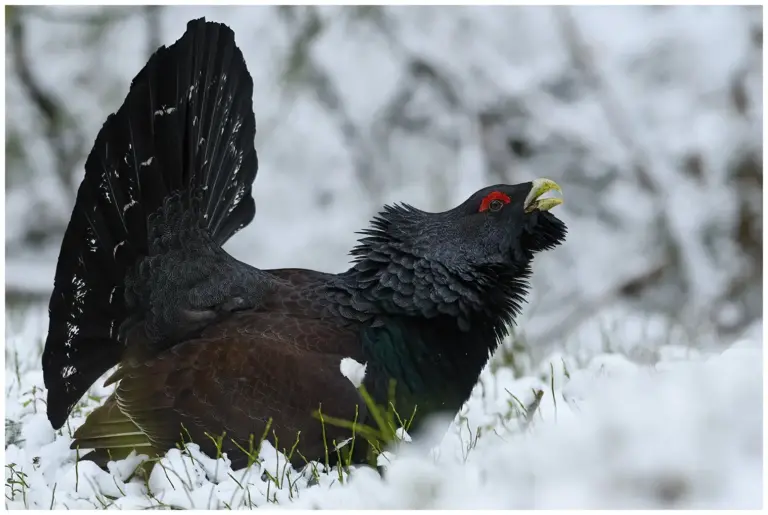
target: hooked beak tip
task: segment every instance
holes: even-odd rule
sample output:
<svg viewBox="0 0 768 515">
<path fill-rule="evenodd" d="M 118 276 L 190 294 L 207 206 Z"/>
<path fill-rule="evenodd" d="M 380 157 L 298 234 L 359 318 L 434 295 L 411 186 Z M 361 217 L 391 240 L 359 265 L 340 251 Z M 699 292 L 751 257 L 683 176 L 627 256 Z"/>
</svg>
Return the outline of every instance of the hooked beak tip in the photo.
<svg viewBox="0 0 768 515">
<path fill-rule="evenodd" d="M 558 205 L 563 204 L 563 199 L 554 197 L 544 198 L 540 198 L 545 194 L 551 191 L 556 191 L 562 193 L 561 187 L 555 182 L 549 179 L 543 178 L 532 180 L 532 187 L 524 202 L 524 207 L 526 214 L 535 210 L 548 211 Z"/>
</svg>

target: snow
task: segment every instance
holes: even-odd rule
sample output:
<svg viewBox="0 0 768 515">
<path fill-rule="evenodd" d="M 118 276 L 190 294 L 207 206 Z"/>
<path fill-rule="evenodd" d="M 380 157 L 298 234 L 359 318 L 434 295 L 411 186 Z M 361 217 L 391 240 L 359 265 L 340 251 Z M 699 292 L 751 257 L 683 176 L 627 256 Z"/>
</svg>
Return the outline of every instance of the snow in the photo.
<svg viewBox="0 0 768 515">
<path fill-rule="evenodd" d="M 448 209 L 487 184 L 550 177 L 563 187 L 565 202 L 556 213 L 570 226 L 567 244 L 536 259 L 531 295 L 514 333 L 484 372 L 470 400 L 453 421 L 437 421 L 427 438 L 407 435 L 379 461 L 386 475 L 366 467 L 340 472 L 318 464 L 298 473 L 267 443 L 252 469 L 233 471 L 226 457 L 206 457 L 194 446 L 170 452 L 146 481 L 132 474 L 145 457 L 135 454 L 100 471 L 70 451 L 71 434 L 112 390 L 96 382 L 63 429 L 54 432 L 46 420 L 40 354 L 48 323 L 44 308 L 6 312 L 6 441 L 6 507 L 70 509 L 176 507 L 403 508 L 760 508 L 762 497 L 762 296 L 727 297 L 734 284 L 757 284 L 752 266 L 737 242 L 740 211 L 762 218 L 762 191 L 734 180 L 734 166 L 748 154 L 762 158 L 762 52 L 750 40 L 763 15 L 760 8 L 712 7 L 452 8 L 386 7 L 370 18 L 352 24 L 350 10 L 330 6 L 317 11 L 323 29 L 307 54 L 331 91 L 288 84 L 282 72 L 296 30 L 309 19 L 309 10 L 296 10 L 291 24 L 273 7 L 168 7 L 161 22 L 162 43 L 176 41 L 189 19 L 202 15 L 231 25 L 253 76 L 260 170 L 254 188 L 258 216 L 226 246 L 238 258 L 259 267 L 304 267 L 332 272 L 344 270 L 358 231 L 383 203 L 403 201 L 428 210 Z M 135 15 L 116 25 L 99 48 L 79 52 L 77 25 L 34 18 L 29 27 L 31 64 L 43 85 L 65 100 L 90 142 L 105 119 L 121 102 L 131 79 L 145 61 L 145 21 Z M 53 246 L 33 247 L 24 240 L 25 229 L 68 217 L 72 206 L 50 175 L 55 160 L 9 63 L 6 119 L 28 144 L 27 182 L 8 182 L 6 212 L 6 289 L 50 295 L 60 239 Z M 626 283 L 662 270 L 658 286 L 631 302 L 619 293 Z M 525 159 L 508 151 L 510 138 L 526 142 L 531 152 Z M 365 372 L 359 364 L 345 369 L 354 384 Z M 742 108 L 732 106 L 737 85 L 748 100 Z M 500 121 L 487 120 L 489 112 L 502 113 Z"/>
<path fill-rule="evenodd" d="M 395 434 L 396 438 L 397 438 L 401 441 L 409 443 L 412 442 L 412 439 L 405 429 L 401 427 L 396 430 Z"/>
<path fill-rule="evenodd" d="M 133 472 L 146 457 L 134 454 L 102 470 L 88 462 L 76 462 L 76 451 L 69 449 L 70 433 L 110 390 L 95 386 L 64 430 L 53 432 L 44 413 L 42 379 L 38 366 L 42 339 L 45 315 L 41 309 L 10 325 L 7 354 L 21 358 L 6 360 L 6 417 L 21 424 L 21 439 L 5 448 L 7 508 L 138 509 L 161 506 L 198 509 L 236 507 L 431 509 L 458 508 L 706 508 L 717 509 L 760 508 L 762 500 L 762 326 L 749 327 L 738 340 L 724 350 L 706 351 L 671 343 L 659 344 L 652 360 L 633 361 L 631 349 L 574 356 L 557 350 L 518 377 L 510 366 L 487 367 L 467 404 L 453 421 L 435 420 L 427 434 L 414 437 L 399 429 L 401 443 L 378 458 L 385 476 L 368 467 L 353 467 L 351 471 L 327 470 L 323 464 L 315 463 L 297 472 L 267 441 L 252 468 L 234 471 L 225 455 L 217 459 L 202 454 L 196 444 L 169 451 L 146 480 Z M 13 482 L 23 472 L 26 488 Z"/>
<path fill-rule="evenodd" d="M 343 358 L 340 363 L 340 368 L 341 374 L 345 377 L 358 389 L 363 382 L 367 366 L 367 364 L 361 364 L 352 358 Z"/>
</svg>

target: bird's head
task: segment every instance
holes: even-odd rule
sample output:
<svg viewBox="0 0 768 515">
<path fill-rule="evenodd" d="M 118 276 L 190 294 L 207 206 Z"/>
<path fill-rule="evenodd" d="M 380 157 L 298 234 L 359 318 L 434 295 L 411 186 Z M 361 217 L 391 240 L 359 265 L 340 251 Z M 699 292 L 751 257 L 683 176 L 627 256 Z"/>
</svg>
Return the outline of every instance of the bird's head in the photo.
<svg viewBox="0 0 768 515">
<path fill-rule="evenodd" d="M 564 241 L 566 234 L 566 226 L 548 211 L 561 203 L 563 199 L 545 195 L 553 191 L 563 192 L 555 182 L 548 179 L 537 179 L 531 182 L 512 185 L 498 185 L 487 187 L 475 193 L 459 206 L 446 212 L 429 215 L 417 226 L 410 226 L 412 233 L 408 241 L 416 252 L 449 266 L 454 265 L 505 267 L 517 267 L 527 264 L 535 253 L 553 248 Z"/>
<path fill-rule="evenodd" d="M 383 212 L 373 220 L 371 228 L 362 233 L 366 236 L 352 253 L 360 260 L 381 253 L 394 258 L 397 253 L 424 260 L 458 271 L 476 267 L 508 268 L 512 270 L 526 266 L 537 252 L 553 248 L 563 242 L 567 232 L 565 224 L 548 211 L 563 202 L 561 198 L 545 197 L 551 191 L 563 192 L 553 180 L 537 179 L 531 182 L 512 185 L 496 185 L 481 189 L 455 208 L 440 213 L 428 213 L 407 205 L 386 206 Z"/>
</svg>

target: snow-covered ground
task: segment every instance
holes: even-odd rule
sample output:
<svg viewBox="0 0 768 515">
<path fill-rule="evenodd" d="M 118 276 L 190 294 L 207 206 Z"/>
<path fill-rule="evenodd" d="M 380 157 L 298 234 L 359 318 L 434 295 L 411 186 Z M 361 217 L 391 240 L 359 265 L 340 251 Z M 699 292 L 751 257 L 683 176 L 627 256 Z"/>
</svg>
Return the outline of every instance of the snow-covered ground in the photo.
<svg viewBox="0 0 768 515">
<path fill-rule="evenodd" d="M 175 449 L 153 471 L 148 481 L 130 475 L 141 458 L 134 457 L 112 464 L 108 473 L 87 462 L 77 463 L 69 435 L 108 391 L 96 385 L 63 431 L 54 432 L 46 419 L 40 357 L 47 319 L 41 309 L 9 320 L 6 354 L 6 420 L 15 421 L 7 436 L 18 442 L 6 447 L 6 506 L 10 508 L 141 508 L 163 505 L 191 508 L 259 507 L 344 508 L 760 508 L 762 501 L 762 326 L 754 326 L 724 352 L 701 352 L 689 346 L 666 344 L 650 349 L 653 357 L 640 364 L 627 358 L 632 349 L 574 354 L 553 354 L 539 364 L 511 363 L 501 351 L 483 375 L 470 401 L 450 425 L 435 422 L 434 437 L 401 445 L 388 458 L 384 478 L 368 467 L 353 469 L 350 474 L 307 468 L 303 474 L 293 470 L 267 443 L 261 450 L 262 461 L 249 470 L 231 471 L 226 459 L 212 460 L 192 448 L 185 455 Z M 537 391 L 542 392 L 538 409 L 532 410 Z M 527 407 L 534 415 L 526 420 L 521 406 Z"/>
<path fill-rule="evenodd" d="M 190 18 L 202 16 L 231 25 L 254 78 L 260 168 L 254 189 L 258 210 L 255 222 L 226 245 L 238 258 L 262 268 L 299 266 L 333 272 L 344 269 L 357 232 L 383 203 L 402 201 L 430 211 L 450 208 L 484 185 L 549 176 L 563 186 L 566 201 L 558 213 L 570 226 L 567 244 L 536 259 L 532 294 L 518 325 L 526 331 L 496 355 L 465 409 L 445 434 L 445 424 L 431 442 L 401 446 L 383 479 L 370 469 L 301 476 L 265 448 L 261 467 L 246 474 L 200 456 L 169 455 L 164 464 L 181 476 L 158 469 L 147 484 L 128 477 L 137 459 L 117 463 L 108 474 L 76 460 L 68 436 L 108 392 L 96 385 L 62 432 L 53 432 L 46 419 L 40 355 L 47 325 L 44 309 L 7 317 L 5 371 L 7 432 L 18 442 L 6 448 L 6 505 L 11 508 L 135 508 L 161 504 L 190 507 L 262 506 L 317 507 L 760 507 L 762 499 L 762 324 L 751 322 L 761 310 L 759 296 L 738 298 L 739 285 L 758 283 L 742 237 L 762 230 L 762 189 L 739 176 L 744 156 L 762 157 L 762 65 L 760 7 L 418 8 L 391 7 L 362 12 L 337 8 L 282 10 L 274 8 L 180 6 L 166 9 L 160 24 L 162 44 L 176 41 Z M 89 142 L 123 98 L 131 79 L 146 60 L 146 25 L 138 15 L 121 22 L 94 48 L 70 43 L 86 38 L 78 25 L 38 15 L 28 24 L 31 66 L 43 85 L 65 102 Z M 19 132 L 29 158 L 16 173 L 6 195 L 6 288 L 49 294 L 60 239 L 41 247 L 27 246 L 24 233 L 51 218 L 66 220 L 72 208 L 50 175 L 54 162 L 38 117 L 22 93 L 12 63 L 8 65 L 7 124 Z M 320 28 L 304 55 L 319 80 L 290 88 L 282 74 L 300 32 L 316 22 Z M 531 405 L 536 388 L 544 393 L 531 423 L 523 423 L 516 405 Z M 626 292 L 655 278 L 655 287 L 636 293 L 644 312 L 626 307 Z M 681 305 L 695 316 L 682 324 Z M 725 339 L 704 321 L 731 333 Z M 526 152 L 509 150 L 514 141 Z"/>
</svg>

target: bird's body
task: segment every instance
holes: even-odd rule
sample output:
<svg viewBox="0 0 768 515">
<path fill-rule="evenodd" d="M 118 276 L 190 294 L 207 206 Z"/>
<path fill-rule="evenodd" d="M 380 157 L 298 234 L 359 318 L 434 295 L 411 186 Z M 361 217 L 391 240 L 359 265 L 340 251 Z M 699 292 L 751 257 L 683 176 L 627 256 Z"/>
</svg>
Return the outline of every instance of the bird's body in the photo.
<svg viewBox="0 0 768 515">
<path fill-rule="evenodd" d="M 346 428 L 321 424 L 313 412 L 365 424 L 369 415 L 357 389 L 340 373 L 340 360 L 350 357 L 367 366 L 364 385 L 378 403 L 384 404 L 394 379 L 398 412 L 410 414 L 417 406 L 416 426 L 434 412 L 455 413 L 469 396 L 483 368 L 522 306 L 534 253 L 554 247 L 565 238 L 565 225 L 546 211 L 557 203 L 539 196 L 556 185 L 550 181 L 486 187 L 452 210 L 430 214 L 409 206 L 389 206 L 373 221 L 354 250 L 354 265 L 341 275 L 300 269 L 261 270 L 235 260 L 220 247 L 230 236 L 249 223 L 255 212 L 250 188 L 256 173 L 255 126 L 251 103 L 252 83 L 231 31 L 223 25 L 195 20 L 176 44 L 158 51 L 134 81 L 124 105 L 104 124 L 86 164 L 86 174 L 63 242 L 50 307 L 51 319 L 43 362 L 50 422 L 59 428 L 86 389 L 110 368 L 120 365 L 107 382 L 116 384 L 115 393 L 78 428 L 73 446 L 93 450 L 90 458 L 102 463 L 135 450 L 156 455 L 190 438 L 212 455 L 217 451 L 211 436 L 226 434 L 220 444 L 235 466 L 246 464 L 250 437 L 260 438 L 269 426 L 268 439 L 289 450 L 300 433 L 296 463 L 324 457 L 330 443 L 350 436 Z M 363 461 L 366 447 L 360 445 L 353 460 Z"/>
</svg>

